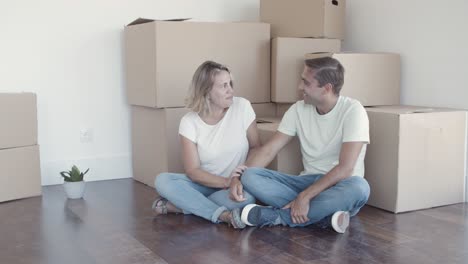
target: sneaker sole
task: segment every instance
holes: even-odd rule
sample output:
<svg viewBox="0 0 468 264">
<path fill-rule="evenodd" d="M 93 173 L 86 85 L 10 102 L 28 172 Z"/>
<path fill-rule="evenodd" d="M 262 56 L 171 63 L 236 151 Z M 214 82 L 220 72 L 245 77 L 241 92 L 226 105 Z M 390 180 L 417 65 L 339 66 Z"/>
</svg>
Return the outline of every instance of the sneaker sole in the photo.
<svg viewBox="0 0 468 264">
<path fill-rule="evenodd" d="M 335 231 L 339 233 L 345 233 L 349 225 L 350 220 L 350 216 L 348 212 L 343 211 L 339 211 L 335 213 L 334 213 L 331 220 L 332 226 Z M 340 225 L 338 221 L 340 217 L 341 216 L 343 217 L 343 221 L 341 225 Z"/>
<path fill-rule="evenodd" d="M 259 205 L 255 204 L 247 204 L 243 209 L 241 215 L 241 221 L 245 224 L 249 226 L 255 226 L 255 225 L 249 222 L 248 219 L 248 215 L 251 209 Z"/>
</svg>

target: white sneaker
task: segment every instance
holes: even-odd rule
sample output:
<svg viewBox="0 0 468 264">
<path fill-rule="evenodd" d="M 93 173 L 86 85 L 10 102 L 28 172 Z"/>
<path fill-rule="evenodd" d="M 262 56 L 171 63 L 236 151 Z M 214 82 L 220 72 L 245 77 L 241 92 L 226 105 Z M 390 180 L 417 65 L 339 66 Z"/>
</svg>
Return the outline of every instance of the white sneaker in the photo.
<svg viewBox="0 0 468 264">
<path fill-rule="evenodd" d="M 349 212 L 345 211 L 338 211 L 333 214 L 331 221 L 332 226 L 335 231 L 339 233 L 345 233 L 347 228 L 348 228 L 350 220 L 350 216 Z"/>
<path fill-rule="evenodd" d="M 253 208 L 259 206 L 256 204 L 247 204 L 243 209 L 241 215 L 241 221 L 245 224 L 249 226 L 256 226 L 255 224 L 251 223 L 248 221 L 248 217 L 249 213 Z"/>
</svg>

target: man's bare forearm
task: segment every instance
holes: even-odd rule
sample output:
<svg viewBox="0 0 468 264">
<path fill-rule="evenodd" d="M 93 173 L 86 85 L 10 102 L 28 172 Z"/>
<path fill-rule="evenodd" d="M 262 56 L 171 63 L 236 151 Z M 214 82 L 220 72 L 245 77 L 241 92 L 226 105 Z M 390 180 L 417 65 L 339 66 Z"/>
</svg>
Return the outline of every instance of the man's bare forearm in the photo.
<svg viewBox="0 0 468 264">
<path fill-rule="evenodd" d="M 245 163 L 247 167 L 265 167 L 273 160 L 274 156 L 272 152 L 268 150 L 268 149 L 265 144 L 261 147 L 255 148 L 251 150 L 247 159 L 246 163 Z"/>
</svg>

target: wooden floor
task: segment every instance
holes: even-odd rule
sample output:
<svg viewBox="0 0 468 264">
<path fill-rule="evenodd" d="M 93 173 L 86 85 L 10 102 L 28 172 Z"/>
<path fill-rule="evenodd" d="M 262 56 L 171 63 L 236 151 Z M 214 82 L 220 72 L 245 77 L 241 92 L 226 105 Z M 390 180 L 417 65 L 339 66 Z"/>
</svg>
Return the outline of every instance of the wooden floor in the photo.
<svg viewBox="0 0 468 264">
<path fill-rule="evenodd" d="M 175 215 L 153 218 L 150 207 L 155 195 L 153 189 L 130 179 L 87 183 L 85 198 L 80 200 L 66 200 L 61 186 L 44 187 L 42 197 L 19 200 L 0 204 L 0 264 L 33 263 L 62 264 L 115 263 L 312 263 L 468 263 L 468 210 L 467 203 L 396 215 L 366 206 L 357 217 L 352 218 L 350 230 L 344 236 L 329 230 L 314 228 L 297 228 L 275 227 L 258 229 L 250 227 L 238 232 L 222 224 L 217 225 L 193 216 Z"/>
</svg>

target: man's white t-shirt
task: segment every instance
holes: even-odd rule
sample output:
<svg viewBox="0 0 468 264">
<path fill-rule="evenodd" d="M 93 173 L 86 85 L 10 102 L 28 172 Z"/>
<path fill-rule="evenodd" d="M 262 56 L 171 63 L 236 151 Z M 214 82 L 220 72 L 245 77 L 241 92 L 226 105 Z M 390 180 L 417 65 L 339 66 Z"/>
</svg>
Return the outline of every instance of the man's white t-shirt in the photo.
<svg viewBox="0 0 468 264">
<path fill-rule="evenodd" d="M 229 177 L 231 173 L 237 166 L 245 163 L 249 149 L 249 145 L 247 137 L 247 129 L 255 119 L 255 113 L 249 101 L 240 97 L 234 97 L 233 102 L 221 120 L 215 125 L 209 125 L 204 122 L 196 112 L 188 112 L 181 120 L 178 133 L 196 144 L 201 165 L 201 169 L 218 176 Z"/>
<path fill-rule="evenodd" d="M 364 177 L 364 159 L 367 145 L 369 142 L 369 123 L 366 111 L 359 101 L 343 96 L 339 96 L 337 103 L 331 111 L 321 116 L 317 111 L 315 106 L 299 101 L 292 105 L 285 114 L 277 130 L 289 136 L 298 136 L 300 143 L 304 170 L 300 175 L 313 174 L 326 174 L 338 164 L 341 147 L 343 142 L 363 142 L 365 143 L 357 160 L 352 176 L 359 176 Z"/>
</svg>

